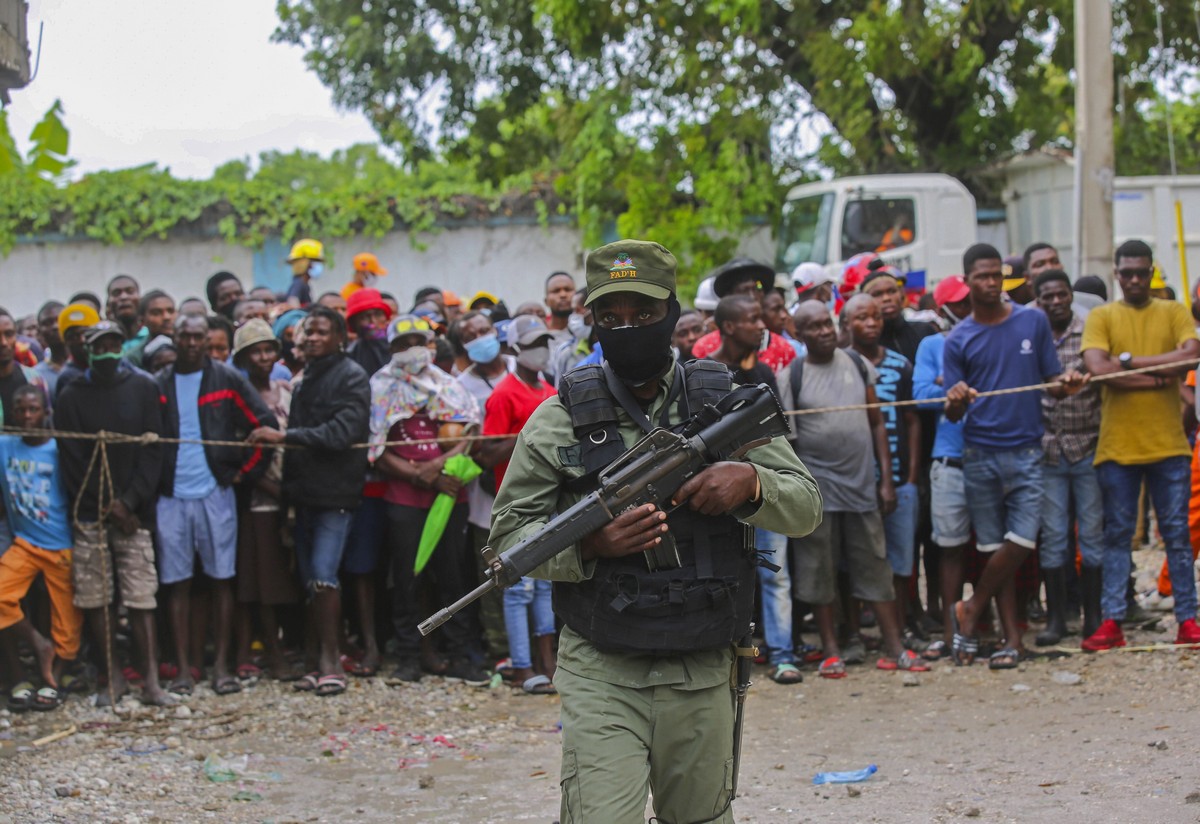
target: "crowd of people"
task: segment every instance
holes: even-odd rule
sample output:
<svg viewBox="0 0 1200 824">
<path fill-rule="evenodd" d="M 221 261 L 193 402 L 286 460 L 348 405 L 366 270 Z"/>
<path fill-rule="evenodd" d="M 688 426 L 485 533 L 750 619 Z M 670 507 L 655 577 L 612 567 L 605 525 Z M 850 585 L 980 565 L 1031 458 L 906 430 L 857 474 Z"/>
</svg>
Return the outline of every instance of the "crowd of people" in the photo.
<svg viewBox="0 0 1200 824">
<path fill-rule="evenodd" d="M 559 616 L 547 581 L 529 578 L 460 612 L 428 639 L 418 633 L 420 619 L 479 585 L 496 501 L 518 438 L 540 403 L 563 392 L 572 369 L 606 360 L 585 288 L 565 271 L 549 275 L 541 299 L 509 304 L 485 290 L 466 298 L 430 285 L 403 302 L 379 288 L 387 272 L 372 253 L 357 255 L 349 283 L 321 294 L 324 247 L 306 238 L 291 248 L 292 284 L 281 295 L 222 271 L 208 279 L 204 299 L 175 297 L 118 274 L 100 296 L 82 291 L 20 320 L 0 308 L 0 474 L 5 518 L 0 520 L 0 677 L 13 710 L 54 710 L 71 692 L 94 693 L 103 705 L 138 686 L 142 702 L 166 705 L 206 682 L 221 696 L 271 677 L 322 697 L 342 693 L 351 677 L 378 677 L 397 687 L 431 675 L 483 686 L 498 676 L 530 694 L 554 694 Z M 767 384 L 789 414 L 791 446 L 818 483 L 824 515 L 814 532 L 798 539 L 756 527 L 759 626 L 771 679 L 799 684 L 806 664 L 830 679 L 873 657 L 878 669 L 922 671 L 939 658 L 1011 669 L 1030 654 L 1023 641 L 1030 622 L 1045 622 L 1034 644 L 1053 647 L 1077 629 L 1085 651 L 1124 645 L 1123 626 L 1145 607 L 1174 609 L 1178 644 L 1200 644 L 1193 559 L 1200 544 L 1200 463 L 1193 455 L 1198 315 L 1166 293 L 1148 245 L 1130 240 L 1117 249 L 1114 270 L 1121 297 L 1110 302 L 1099 277 L 1068 278 L 1055 248 L 1041 242 L 1014 259 L 983 243 L 965 250 L 962 275 L 946 277 L 927 295 L 910 294 L 903 275 L 874 254 L 859 255 L 840 272 L 802 263 L 782 289 L 771 266 L 736 257 L 705 278 L 692 305 L 671 318 L 676 358 L 723 363 L 735 384 Z M 1138 601 L 1131 579 L 1131 548 L 1152 536 L 1151 511 L 1168 555 L 1156 589 Z M 95 447 L 100 432 L 136 437 Z M 990 393 L 1048 384 L 1045 390 Z"/>
</svg>

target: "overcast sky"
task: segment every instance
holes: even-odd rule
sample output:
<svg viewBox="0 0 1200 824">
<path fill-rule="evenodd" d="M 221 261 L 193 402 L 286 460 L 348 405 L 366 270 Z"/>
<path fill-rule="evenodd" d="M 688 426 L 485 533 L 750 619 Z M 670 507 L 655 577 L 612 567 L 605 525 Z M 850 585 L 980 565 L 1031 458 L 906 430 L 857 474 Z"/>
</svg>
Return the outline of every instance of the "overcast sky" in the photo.
<svg viewBox="0 0 1200 824">
<path fill-rule="evenodd" d="M 45 22 L 39 73 L 27 88 L 13 91 L 8 116 L 22 148 L 33 125 L 57 98 L 62 100 L 71 137 L 70 156 L 80 162 L 76 173 L 133 166 L 155 162 L 182 177 L 204 177 L 225 160 L 256 155 L 262 150 L 303 148 L 327 154 L 334 149 L 377 139 L 362 115 L 336 111 L 329 92 L 304 65 L 300 48 L 269 42 L 277 20 L 274 0 L 108 0 L 30 0 L 28 24 L 31 53 L 36 57 L 39 24 Z"/>
</svg>

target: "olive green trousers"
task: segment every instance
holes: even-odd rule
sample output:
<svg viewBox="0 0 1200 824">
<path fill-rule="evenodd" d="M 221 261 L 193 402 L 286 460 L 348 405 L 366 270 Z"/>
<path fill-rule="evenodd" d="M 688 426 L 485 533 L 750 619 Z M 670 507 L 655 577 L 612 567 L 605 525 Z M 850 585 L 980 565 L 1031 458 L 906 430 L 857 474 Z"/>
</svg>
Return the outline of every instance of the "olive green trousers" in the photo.
<svg viewBox="0 0 1200 824">
<path fill-rule="evenodd" d="M 728 683 L 705 689 L 684 690 L 668 685 L 632 688 L 581 677 L 559 667 L 554 681 L 562 700 L 563 754 L 561 778 L 561 824 L 642 824 L 649 792 L 653 793 L 653 813 L 662 824 L 692 824 L 703 821 L 734 822 L 731 808 L 714 818 L 727 804 L 733 785 L 734 694 Z"/>
</svg>

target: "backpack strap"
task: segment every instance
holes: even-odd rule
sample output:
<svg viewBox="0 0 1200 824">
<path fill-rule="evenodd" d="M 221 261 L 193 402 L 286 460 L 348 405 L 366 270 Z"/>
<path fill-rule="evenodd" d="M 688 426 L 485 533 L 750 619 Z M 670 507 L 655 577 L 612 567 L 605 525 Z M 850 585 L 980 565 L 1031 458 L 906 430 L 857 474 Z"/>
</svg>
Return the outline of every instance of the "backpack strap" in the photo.
<svg viewBox="0 0 1200 824">
<path fill-rule="evenodd" d="M 852 348 L 847 348 L 843 350 L 851 357 L 857 367 L 864 384 L 870 386 L 869 373 L 865 359 L 862 355 Z"/>
<path fill-rule="evenodd" d="M 793 410 L 798 410 L 800 407 L 799 400 L 803 376 L 804 364 L 807 356 L 794 358 L 789 365 L 789 379 Z"/>
</svg>

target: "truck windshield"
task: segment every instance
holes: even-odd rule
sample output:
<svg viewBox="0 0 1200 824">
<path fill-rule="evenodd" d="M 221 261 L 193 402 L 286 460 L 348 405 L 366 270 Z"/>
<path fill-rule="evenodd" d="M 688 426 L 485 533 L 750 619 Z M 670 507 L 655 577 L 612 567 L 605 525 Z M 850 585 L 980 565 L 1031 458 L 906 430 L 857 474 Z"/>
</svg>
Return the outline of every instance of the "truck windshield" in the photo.
<svg viewBox="0 0 1200 824">
<path fill-rule="evenodd" d="M 784 204 L 778 238 L 776 271 L 791 272 L 799 263 L 810 262 L 824 265 L 828 263 L 830 223 L 834 204 L 834 193 L 827 193 L 788 201 Z"/>
<path fill-rule="evenodd" d="M 841 241 L 842 255 L 846 258 L 865 252 L 883 252 L 911 243 L 916 239 L 915 204 L 911 198 L 889 198 L 875 197 L 849 200 L 846 204 L 842 224 L 842 236 Z"/>
</svg>

